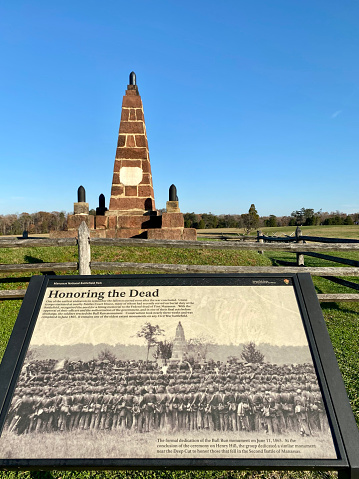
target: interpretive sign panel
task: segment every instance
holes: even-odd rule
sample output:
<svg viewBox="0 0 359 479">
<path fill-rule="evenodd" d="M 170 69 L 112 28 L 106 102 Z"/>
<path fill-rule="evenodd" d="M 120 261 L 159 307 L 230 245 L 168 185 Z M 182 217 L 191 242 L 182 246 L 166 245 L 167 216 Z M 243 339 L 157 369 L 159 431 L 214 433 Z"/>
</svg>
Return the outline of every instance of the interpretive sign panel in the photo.
<svg viewBox="0 0 359 479">
<path fill-rule="evenodd" d="M 302 292 L 300 275 L 171 275 L 79 276 L 36 278 L 25 300 L 0 371 L 3 384 L 0 399 L 1 412 L 0 465 L 47 466 L 96 466 L 121 467 L 148 465 L 222 466 L 225 458 L 228 467 L 265 460 L 267 464 L 307 466 L 314 464 L 339 468 L 348 464 L 344 446 L 310 320 L 311 314 Z"/>
</svg>

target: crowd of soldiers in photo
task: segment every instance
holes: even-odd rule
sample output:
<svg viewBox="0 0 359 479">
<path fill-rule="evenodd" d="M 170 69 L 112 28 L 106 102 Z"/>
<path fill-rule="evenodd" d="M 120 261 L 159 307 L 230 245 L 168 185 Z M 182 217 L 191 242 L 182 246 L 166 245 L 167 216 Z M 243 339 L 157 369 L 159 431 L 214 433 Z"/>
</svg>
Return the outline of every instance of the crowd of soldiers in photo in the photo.
<svg viewBox="0 0 359 479">
<path fill-rule="evenodd" d="M 22 369 L 4 429 L 19 434 L 82 430 L 131 430 L 141 433 L 156 431 L 170 432 L 203 430 L 214 431 L 241 431 L 272 434 L 286 434 L 308 436 L 329 432 L 329 426 L 315 372 L 312 364 L 285 365 L 244 363 L 239 361 L 217 362 L 211 361 L 191 365 L 188 361 L 161 366 L 155 362 L 137 361 L 63 361 L 61 366 L 54 360 L 32 360 Z"/>
</svg>

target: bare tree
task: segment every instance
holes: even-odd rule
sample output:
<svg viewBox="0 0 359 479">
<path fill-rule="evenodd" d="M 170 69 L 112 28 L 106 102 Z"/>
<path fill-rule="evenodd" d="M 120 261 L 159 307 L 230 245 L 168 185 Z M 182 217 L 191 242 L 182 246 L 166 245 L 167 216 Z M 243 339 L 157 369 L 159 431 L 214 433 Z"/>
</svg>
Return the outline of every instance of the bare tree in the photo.
<svg viewBox="0 0 359 479">
<path fill-rule="evenodd" d="M 214 343 L 214 342 L 211 338 L 204 335 L 199 336 L 194 338 L 189 339 L 187 343 L 187 357 L 189 361 L 195 362 L 205 360 L 207 355 Z"/>
</svg>

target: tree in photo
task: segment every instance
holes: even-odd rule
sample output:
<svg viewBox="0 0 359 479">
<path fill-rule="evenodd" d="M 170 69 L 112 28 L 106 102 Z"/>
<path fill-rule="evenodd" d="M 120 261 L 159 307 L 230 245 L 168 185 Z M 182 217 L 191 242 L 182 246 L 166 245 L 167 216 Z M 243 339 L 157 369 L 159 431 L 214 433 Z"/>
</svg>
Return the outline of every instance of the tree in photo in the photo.
<svg viewBox="0 0 359 479">
<path fill-rule="evenodd" d="M 167 360 L 171 358 L 172 356 L 173 343 L 169 341 L 163 340 L 165 341 L 158 341 L 156 350 L 153 354 L 154 359 L 160 359 L 164 360 L 165 364 L 167 364 Z"/>
<path fill-rule="evenodd" d="M 207 355 L 214 343 L 214 341 L 210 337 L 203 335 L 197 336 L 199 337 L 189 339 L 187 342 L 187 358 L 190 363 L 192 363 L 206 360 Z"/>
<path fill-rule="evenodd" d="M 240 357 L 249 363 L 263 363 L 264 361 L 264 356 L 256 347 L 255 343 L 254 342 L 251 342 L 244 344 L 243 349 Z"/>
<path fill-rule="evenodd" d="M 157 337 L 162 335 L 165 331 L 157 325 L 153 326 L 150 322 L 146 322 L 142 327 L 140 331 L 137 332 L 136 336 L 142 338 L 144 338 L 147 343 L 147 356 L 146 360 L 148 363 L 149 352 L 151 348 L 155 346 L 158 342 Z"/>
<path fill-rule="evenodd" d="M 109 348 L 104 348 L 98 355 L 98 360 L 103 361 L 108 361 L 112 363 L 115 363 L 116 359 L 117 359 L 115 354 L 111 352 Z"/>
</svg>

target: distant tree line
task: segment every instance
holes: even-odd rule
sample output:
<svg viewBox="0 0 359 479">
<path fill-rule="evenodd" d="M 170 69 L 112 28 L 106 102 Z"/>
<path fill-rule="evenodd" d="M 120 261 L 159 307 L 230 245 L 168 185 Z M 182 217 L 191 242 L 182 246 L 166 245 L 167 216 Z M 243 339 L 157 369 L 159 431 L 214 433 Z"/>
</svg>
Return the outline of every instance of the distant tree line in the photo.
<svg viewBox="0 0 359 479">
<path fill-rule="evenodd" d="M 302 208 L 299 210 L 292 212 L 289 223 L 289 226 L 297 226 L 302 225 L 306 226 L 317 225 L 352 225 L 358 223 L 359 217 L 359 213 L 357 213 L 350 215 L 345 214 L 338 211 L 330 213 L 320 211 L 316 212 L 312 209 Z"/>
<path fill-rule="evenodd" d="M 67 225 L 67 214 L 64 212 L 45 212 L 42 211 L 30 214 L 26 213 L 5 215 L 0 215 L 0 235 L 22 235 L 25 230 L 30 234 L 38 234 L 49 233 L 49 231 L 61 231 L 66 229 Z"/>
<path fill-rule="evenodd" d="M 229 214 L 215 215 L 211 213 L 207 213 L 197 214 L 193 212 L 184 214 L 184 219 L 185 227 L 190 228 L 202 229 L 225 228 L 239 228 L 244 229 L 247 234 L 254 229 L 265 227 L 296 226 L 327 225 L 348 225 L 359 224 L 359 212 L 349 215 L 338 211 L 329 213 L 320 211 L 316 212 L 312 209 L 303 207 L 299 210 L 293 211 L 290 216 L 278 216 L 273 215 L 265 216 L 259 216 L 253 203 L 247 213 L 239 214 Z M 30 234 L 43 234 L 52 231 L 62 231 L 67 229 L 67 213 L 63 211 L 59 212 L 55 211 L 49 212 L 40 211 L 35 213 L 30 214 L 26 212 L 19 214 L 0 215 L 0 235 L 21 235 L 26 230 Z M 95 214 L 95 210 L 91 210 L 89 214 Z"/>
<path fill-rule="evenodd" d="M 210 213 L 197 214 L 193 213 L 184 213 L 184 223 L 187 228 L 205 229 L 220 228 L 244 228 L 248 234 L 251 230 L 260 226 L 260 218 L 255 208 L 255 204 L 252 204 L 249 209 L 248 213 L 235 215 L 214 215 Z"/>
<path fill-rule="evenodd" d="M 348 225 L 359 224 L 359 212 L 348 215 L 339 211 L 333 212 L 324 212 L 321 210 L 317 212 L 310 208 L 303 208 L 292 212 L 290 216 L 278 216 L 274 215 L 264 216 L 259 216 L 253 203 L 248 212 L 244 214 L 224 215 L 216 215 L 209 213 L 196 214 L 192 212 L 184 214 L 185 227 L 190 228 L 202 229 L 225 228 L 244 228 L 247 233 L 254 229 L 265 227 L 298 226 L 327 225 Z"/>
</svg>

